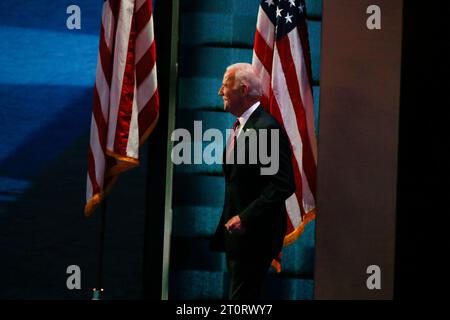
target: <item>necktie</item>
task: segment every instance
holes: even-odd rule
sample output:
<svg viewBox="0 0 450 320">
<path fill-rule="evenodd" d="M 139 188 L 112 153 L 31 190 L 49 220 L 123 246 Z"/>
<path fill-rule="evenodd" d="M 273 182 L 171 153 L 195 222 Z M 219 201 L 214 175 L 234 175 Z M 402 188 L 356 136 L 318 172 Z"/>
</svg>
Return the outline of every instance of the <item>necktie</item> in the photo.
<svg viewBox="0 0 450 320">
<path fill-rule="evenodd" d="M 237 128 L 240 124 L 239 120 L 237 118 L 233 125 L 233 129 L 227 144 L 226 158 L 227 162 L 228 163 L 231 158 L 232 152 L 234 148 L 234 145 L 236 141 L 236 132 Z"/>
</svg>

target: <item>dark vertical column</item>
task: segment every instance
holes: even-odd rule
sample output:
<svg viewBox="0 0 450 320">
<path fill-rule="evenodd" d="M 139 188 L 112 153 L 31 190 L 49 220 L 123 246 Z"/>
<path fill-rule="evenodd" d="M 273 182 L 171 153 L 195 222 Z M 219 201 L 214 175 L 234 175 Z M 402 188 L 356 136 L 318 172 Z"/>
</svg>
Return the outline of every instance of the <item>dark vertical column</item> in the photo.
<svg viewBox="0 0 450 320">
<path fill-rule="evenodd" d="M 399 165 L 397 226 L 396 231 L 397 240 L 396 253 L 394 298 L 431 299 L 439 298 L 443 288 L 449 288 L 448 265 L 447 259 L 450 248 L 448 216 L 450 211 L 448 201 L 450 197 L 449 178 L 449 135 L 448 131 L 449 119 L 449 82 L 448 75 L 450 55 L 448 45 L 450 37 L 448 17 L 450 14 L 449 1 L 430 1 L 425 5 L 411 1 L 404 1 L 404 20 L 401 91 L 399 150 Z"/>
<path fill-rule="evenodd" d="M 394 272 L 398 121 L 400 98 L 400 83 L 402 16 L 402 0 L 379 0 L 375 2 L 381 8 L 381 30 L 369 30 L 366 25 L 367 9 L 375 1 L 359 0 L 323 0 L 320 115 L 319 121 L 318 198 L 318 211 L 316 229 L 315 299 L 389 299 L 393 297 Z M 381 268 L 381 290 L 369 290 L 366 284 L 368 278 L 367 269 L 371 264 Z"/>
<path fill-rule="evenodd" d="M 145 230 L 143 288 L 143 299 L 161 300 L 162 278 L 163 250 L 164 226 L 165 200 L 166 183 L 171 183 L 171 181 L 166 181 L 166 172 L 167 156 L 169 104 L 171 35 L 172 1 L 161 0 L 159 1 L 154 1 L 154 8 L 153 12 L 155 36 L 157 55 L 157 72 L 158 86 L 160 101 L 160 113 L 158 123 L 148 140 L 148 167 Z"/>
</svg>

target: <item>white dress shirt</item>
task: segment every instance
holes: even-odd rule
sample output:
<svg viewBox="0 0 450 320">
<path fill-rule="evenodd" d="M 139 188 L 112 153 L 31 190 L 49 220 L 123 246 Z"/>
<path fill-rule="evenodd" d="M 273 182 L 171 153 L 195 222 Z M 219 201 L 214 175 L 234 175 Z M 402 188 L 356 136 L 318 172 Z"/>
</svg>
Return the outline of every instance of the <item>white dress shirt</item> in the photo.
<svg viewBox="0 0 450 320">
<path fill-rule="evenodd" d="M 260 104 L 260 102 L 258 101 L 248 109 L 239 117 L 238 118 L 239 122 L 239 126 L 237 126 L 236 131 L 236 137 L 239 137 L 239 135 L 245 125 L 245 124 L 253 112 L 257 109 Z"/>
</svg>

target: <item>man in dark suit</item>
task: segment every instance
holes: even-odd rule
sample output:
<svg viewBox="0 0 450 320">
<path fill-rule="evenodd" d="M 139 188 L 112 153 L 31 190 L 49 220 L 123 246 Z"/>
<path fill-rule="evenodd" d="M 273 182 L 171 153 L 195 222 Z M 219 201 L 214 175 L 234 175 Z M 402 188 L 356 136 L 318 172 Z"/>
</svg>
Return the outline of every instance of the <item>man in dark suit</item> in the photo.
<svg viewBox="0 0 450 320">
<path fill-rule="evenodd" d="M 220 221 L 210 247 L 216 251 L 225 251 L 230 280 L 229 298 L 232 300 L 261 299 L 262 285 L 272 261 L 282 249 L 287 220 L 284 201 L 296 191 L 291 160 L 291 149 L 289 140 L 285 131 L 279 124 L 259 103 L 262 92 L 260 80 L 250 64 L 238 63 L 228 67 L 225 73 L 219 95 L 223 97 L 224 110 L 237 117 L 232 132 L 225 149 L 223 169 L 226 183 L 224 207 Z M 267 163 L 263 164 L 259 155 L 261 142 L 267 142 L 269 155 L 278 162 L 278 170 L 271 174 L 262 174 L 261 168 L 267 167 Z M 256 140 L 246 139 L 247 130 L 256 133 Z M 257 163 L 251 163 L 251 153 L 258 149 Z M 267 130 L 266 141 L 261 141 L 264 137 L 258 133 Z M 245 162 L 239 161 L 239 156 L 244 156 Z M 272 132 L 277 139 L 271 141 Z"/>
</svg>

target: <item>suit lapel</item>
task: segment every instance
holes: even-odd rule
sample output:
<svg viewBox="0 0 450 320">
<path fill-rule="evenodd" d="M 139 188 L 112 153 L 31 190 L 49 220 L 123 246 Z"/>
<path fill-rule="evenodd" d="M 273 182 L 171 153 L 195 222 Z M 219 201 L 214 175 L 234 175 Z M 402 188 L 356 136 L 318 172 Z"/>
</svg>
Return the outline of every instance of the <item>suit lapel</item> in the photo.
<svg viewBox="0 0 450 320">
<path fill-rule="evenodd" d="M 241 131 L 241 133 L 238 138 L 237 140 L 243 139 L 241 138 L 243 137 L 242 133 L 249 129 L 253 129 L 255 128 L 255 124 L 257 120 L 259 117 L 261 110 L 261 106 L 258 106 L 250 116 L 249 118 L 246 122 L 244 126 Z"/>
<path fill-rule="evenodd" d="M 243 134 L 246 130 L 250 129 L 254 129 L 255 127 L 256 122 L 260 115 L 262 106 L 260 104 L 254 111 L 250 116 L 246 122 L 240 133 L 234 146 L 235 149 L 239 140 L 243 139 Z M 237 165 L 236 163 L 230 164 L 225 164 L 225 159 L 226 147 L 225 147 L 223 155 L 223 170 L 226 180 L 231 180 L 234 175 L 236 171 Z"/>
</svg>

